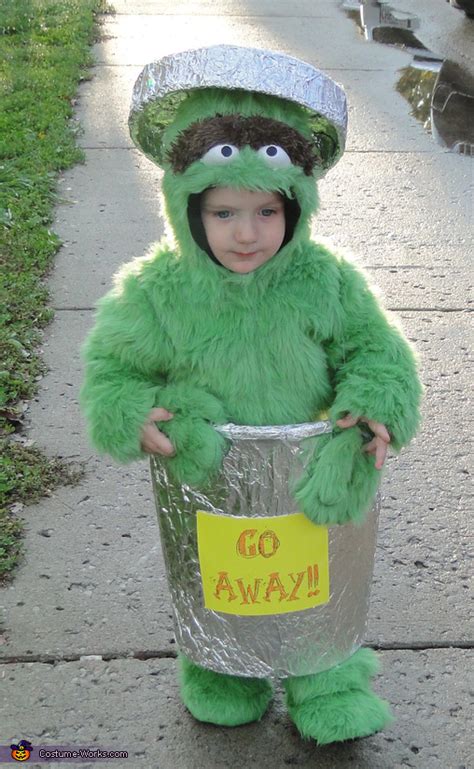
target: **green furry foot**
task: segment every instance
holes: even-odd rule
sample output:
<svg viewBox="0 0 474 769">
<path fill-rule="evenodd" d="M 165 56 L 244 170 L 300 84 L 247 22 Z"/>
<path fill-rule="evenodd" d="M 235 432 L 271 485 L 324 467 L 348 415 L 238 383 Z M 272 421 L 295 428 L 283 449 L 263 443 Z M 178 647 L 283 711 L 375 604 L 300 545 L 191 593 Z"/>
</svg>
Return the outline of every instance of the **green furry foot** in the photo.
<svg viewBox="0 0 474 769">
<path fill-rule="evenodd" d="M 303 738 L 312 738 L 320 745 L 343 741 L 368 736 L 381 730 L 392 721 L 388 704 L 370 691 L 349 691 L 336 694 L 319 697 L 288 709 L 291 717 Z"/>
<path fill-rule="evenodd" d="M 288 712 L 303 737 L 315 739 L 321 745 L 368 736 L 382 729 L 392 721 L 389 705 L 370 690 L 370 679 L 378 672 L 379 664 L 375 651 L 363 647 L 344 662 L 328 670 L 318 674 L 286 679 L 284 683 L 286 691 Z"/>
<path fill-rule="evenodd" d="M 181 696 L 186 707 L 197 720 L 223 726 L 237 726 L 261 719 L 265 712 L 271 700 L 273 692 L 270 684 L 266 679 L 248 678 L 221 674 L 198 666 L 181 654 L 178 659 Z"/>
</svg>

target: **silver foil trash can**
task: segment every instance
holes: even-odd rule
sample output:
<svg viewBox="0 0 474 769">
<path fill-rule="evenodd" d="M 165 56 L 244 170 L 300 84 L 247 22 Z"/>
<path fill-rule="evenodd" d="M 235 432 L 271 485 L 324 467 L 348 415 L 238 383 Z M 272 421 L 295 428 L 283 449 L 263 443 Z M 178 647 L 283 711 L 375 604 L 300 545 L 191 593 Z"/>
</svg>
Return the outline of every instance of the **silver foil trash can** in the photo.
<svg viewBox="0 0 474 769">
<path fill-rule="evenodd" d="M 366 627 L 378 524 L 379 498 L 361 525 L 316 526 L 301 513 L 290 491 L 304 470 L 305 458 L 319 436 L 332 431 L 329 421 L 303 424 L 262 427 L 227 425 L 216 428 L 231 441 L 219 476 L 203 490 L 174 482 L 159 455 L 152 458 L 151 467 L 162 545 L 173 609 L 176 638 L 179 649 L 197 664 L 221 673 L 257 677 L 288 677 L 320 672 L 348 659 L 362 644 Z"/>
</svg>

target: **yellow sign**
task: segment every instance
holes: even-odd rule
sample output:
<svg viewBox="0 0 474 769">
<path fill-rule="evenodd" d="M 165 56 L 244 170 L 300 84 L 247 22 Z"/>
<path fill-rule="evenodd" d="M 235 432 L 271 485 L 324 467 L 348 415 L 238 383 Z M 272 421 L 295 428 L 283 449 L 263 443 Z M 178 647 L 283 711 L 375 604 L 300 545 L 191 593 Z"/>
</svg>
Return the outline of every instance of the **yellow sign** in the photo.
<svg viewBox="0 0 474 769">
<path fill-rule="evenodd" d="M 328 527 L 314 525 L 303 513 L 268 517 L 250 518 L 218 515 L 198 510 L 197 517 L 198 548 L 205 607 L 219 612 L 248 616 L 281 614 L 310 608 L 329 602 Z"/>
</svg>

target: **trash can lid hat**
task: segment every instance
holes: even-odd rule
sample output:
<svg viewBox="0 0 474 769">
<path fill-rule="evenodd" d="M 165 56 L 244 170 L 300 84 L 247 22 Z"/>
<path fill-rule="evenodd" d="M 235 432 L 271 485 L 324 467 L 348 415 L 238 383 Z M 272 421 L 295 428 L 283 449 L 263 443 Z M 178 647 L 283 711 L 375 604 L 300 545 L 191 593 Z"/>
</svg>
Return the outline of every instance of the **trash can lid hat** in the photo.
<svg viewBox="0 0 474 769">
<path fill-rule="evenodd" d="M 343 88 L 324 73 L 308 63 L 285 54 L 272 51 L 231 45 L 217 45 L 170 54 L 146 65 L 134 85 L 129 123 L 131 136 L 135 144 L 152 160 L 159 165 L 163 165 L 166 153 L 163 144 L 163 134 L 168 125 L 172 123 L 178 107 L 190 91 L 207 88 L 219 88 L 233 90 L 244 90 L 277 97 L 288 100 L 306 108 L 315 146 L 320 150 L 321 136 L 328 129 L 337 136 L 336 146 L 323 161 L 325 170 L 334 165 L 340 158 L 344 150 L 347 125 L 347 105 Z"/>
</svg>

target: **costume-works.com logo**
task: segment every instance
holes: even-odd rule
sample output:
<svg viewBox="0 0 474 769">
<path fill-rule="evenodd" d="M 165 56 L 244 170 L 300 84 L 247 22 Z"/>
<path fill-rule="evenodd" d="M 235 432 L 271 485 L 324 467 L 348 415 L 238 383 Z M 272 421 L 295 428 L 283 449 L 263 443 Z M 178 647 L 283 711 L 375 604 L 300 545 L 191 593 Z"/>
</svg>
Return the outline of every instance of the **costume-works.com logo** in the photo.
<svg viewBox="0 0 474 769">
<path fill-rule="evenodd" d="M 30 757 L 33 747 L 29 741 L 25 740 L 21 740 L 18 744 L 10 744 L 12 758 L 18 761 L 27 761 Z"/>
</svg>

